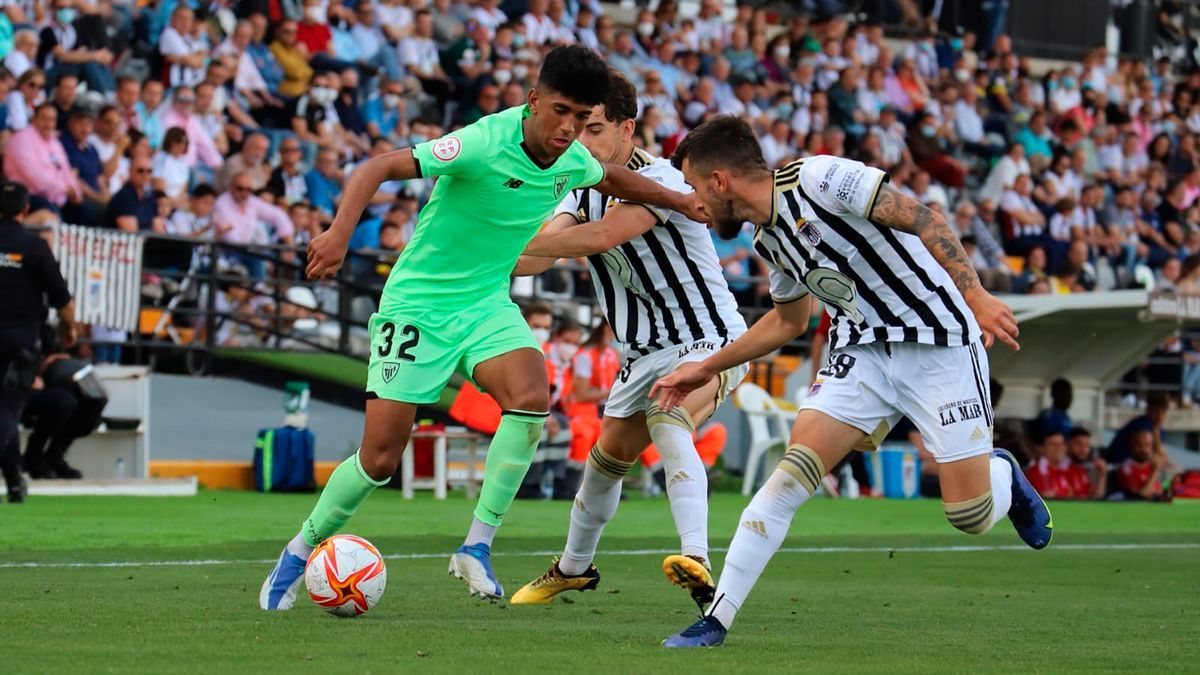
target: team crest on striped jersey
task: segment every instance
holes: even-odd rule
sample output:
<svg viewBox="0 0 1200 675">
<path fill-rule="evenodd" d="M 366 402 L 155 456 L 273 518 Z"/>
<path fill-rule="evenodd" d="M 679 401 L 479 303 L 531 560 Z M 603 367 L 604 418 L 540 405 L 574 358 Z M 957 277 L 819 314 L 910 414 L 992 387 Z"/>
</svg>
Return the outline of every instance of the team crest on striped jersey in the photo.
<svg viewBox="0 0 1200 675">
<path fill-rule="evenodd" d="M 815 247 L 821 242 L 822 236 L 820 230 L 816 226 L 811 223 L 806 221 L 799 227 L 799 232 L 809 244 Z"/>
</svg>

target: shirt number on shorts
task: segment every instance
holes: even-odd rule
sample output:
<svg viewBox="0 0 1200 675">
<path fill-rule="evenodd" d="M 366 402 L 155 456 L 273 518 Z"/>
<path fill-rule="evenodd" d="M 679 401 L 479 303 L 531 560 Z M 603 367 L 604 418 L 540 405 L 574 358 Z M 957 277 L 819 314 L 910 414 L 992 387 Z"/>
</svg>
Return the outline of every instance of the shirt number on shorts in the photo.
<svg viewBox="0 0 1200 675">
<path fill-rule="evenodd" d="M 627 362 L 621 369 L 618 374 L 618 377 L 622 384 L 627 383 L 627 382 L 631 374 L 632 362 Z"/>
<path fill-rule="evenodd" d="M 846 377 L 856 362 L 856 358 L 847 354 L 837 354 L 830 357 L 830 361 L 826 368 L 820 373 L 836 379 L 842 379 Z"/>
<path fill-rule="evenodd" d="M 415 356 L 409 353 L 409 350 L 417 346 L 420 338 L 420 330 L 409 323 L 401 327 L 400 333 L 408 338 L 398 345 L 395 356 L 400 359 L 412 362 L 416 360 Z M 390 321 L 381 325 L 380 332 L 384 342 L 378 349 L 378 357 L 385 358 L 393 351 L 396 325 Z"/>
<path fill-rule="evenodd" d="M 842 310 L 857 324 L 864 321 L 865 317 L 857 307 L 856 287 L 853 281 L 839 271 L 827 268 L 818 267 L 805 274 L 804 283 L 814 295 L 826 303 Z"/>
</svg>

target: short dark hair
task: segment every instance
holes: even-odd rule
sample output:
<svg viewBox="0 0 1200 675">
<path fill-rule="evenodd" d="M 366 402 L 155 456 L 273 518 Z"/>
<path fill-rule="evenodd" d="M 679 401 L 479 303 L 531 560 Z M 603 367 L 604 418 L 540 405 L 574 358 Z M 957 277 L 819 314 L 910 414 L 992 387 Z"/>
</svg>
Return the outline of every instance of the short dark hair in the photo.
<svg viewBox="0 0 1200 675">
<path fill-rule="evenodd" d="M 608 95 L 604 103 L 606 120 L 620 124 L 625 121 L 637 119 L 638 113 L 637 89 L 633 83 L 616 69 L 609 68 L 609 90 Z"/>
<path fill-rule="evenodd" d="M 168 150 L 173 145 L 177 143 L 188 143 L 189 141 L 186 131 L 181 127 L 175 126 L 166 130 L 161 145 L 164 150 Z"/>
<path fill-rule="evenodd" d="M 29 191 L 23 184 L 10 181 L 1 181 L 0 186 L 0 218 L 6 219 L 13 219 L 24 213 L 28 205 Z"/>
<path fill-rule="evenodd" d="M 681 170 L 685 158 L 694 166 L 698 165 L 707 169 L 719 166 L 727 168 L 737 175 L 769 171 L 756 136 L 749 124 L 739 117 L 731 115 L 720 115 L 702 124 L 690 132 L 678 146 L 672 158 L 672 166 Z"/>
<path fill-rule="evenodd" d="M 581 103 L 594 106 L 605 102 L 609 89 L 609 69 L 596 53 L 585 47 L 578 45 L 565 45 L 554 48 L 545 58 L 539 74 L 538 88 L 553 90 Z"/>
<path fill-rule="evenodd" d="M 1069 440 L 1079 437 L 1091 437 L 1091 434 L 1089 430 L 1083 427 L 1074 427 L 1067 433 L 1066 438 Z"/>
<path fill-rule="evenodd" d="M 202 182 L 196 185 L 191 191 L 190 195 L 192 198 L 215 197 L 219 194 L 211 184 Z"/>
</svg>

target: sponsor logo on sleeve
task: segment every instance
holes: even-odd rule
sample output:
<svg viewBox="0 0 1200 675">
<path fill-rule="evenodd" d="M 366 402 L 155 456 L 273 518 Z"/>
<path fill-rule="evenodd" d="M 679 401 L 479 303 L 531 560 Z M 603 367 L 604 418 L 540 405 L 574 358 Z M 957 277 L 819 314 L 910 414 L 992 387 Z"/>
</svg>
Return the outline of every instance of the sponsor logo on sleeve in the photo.
<svg viewBox="0 0 1200 675">
<path fill-rule="evenodd" d="M 449 162 L 456 158 L 461 152 L 461 142 L 457 137 L 445 137 L 434 142 L 431 149 L 434 156 L 438 159 L 444 162 Z"/>
</svg>

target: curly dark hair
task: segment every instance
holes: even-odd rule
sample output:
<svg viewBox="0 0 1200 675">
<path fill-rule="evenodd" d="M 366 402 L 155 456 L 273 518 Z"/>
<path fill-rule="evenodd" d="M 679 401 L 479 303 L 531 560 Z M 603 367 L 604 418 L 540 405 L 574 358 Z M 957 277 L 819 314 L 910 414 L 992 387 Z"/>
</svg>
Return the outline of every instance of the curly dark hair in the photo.
<svg viewBox="0 0 1200 675">
<path fill-rule="evenodd" d="M 672 158 L 672 165 L 681 171 L 684 159 L 689 159 L 692 166 L 702 166 L 705 170 L 722 166 L 738 176 L 769 171 L 758 140 L 748 123 L 739 117 L 728 115 L 720 115 L 702 124 L 688 134 L 678 146 Z"/>
<path fill-rule="evenodd" d="M 609 91 L 605 103 L 605 116 L 608 121 L 620 124 L 625 121 L 637 119 L 638 107 L 636 86 L 617 69 L 609 68 Z"/>
<path fill-rule="evenodd" d="M 567 45 L 554 48 L 545 58 L 539 74 L 538 88 L 558 92 L 580 103 L 594 106 L 605 102 L 609 89 L 609 75 L 608 68 L 598 55 L 589 49 L 578 45 Z"/>
</svg>

